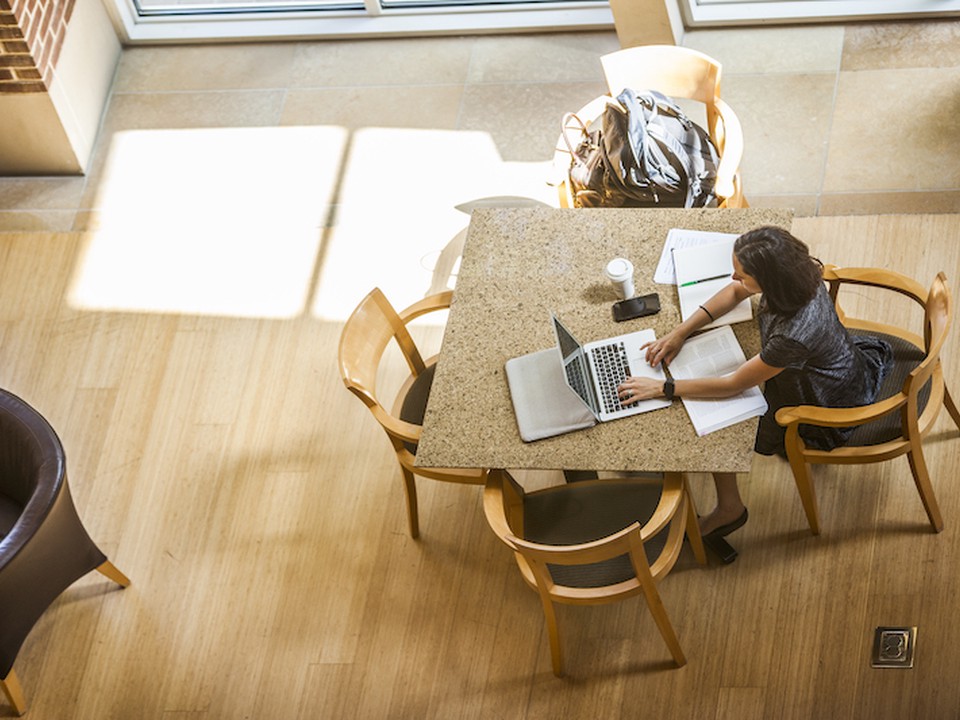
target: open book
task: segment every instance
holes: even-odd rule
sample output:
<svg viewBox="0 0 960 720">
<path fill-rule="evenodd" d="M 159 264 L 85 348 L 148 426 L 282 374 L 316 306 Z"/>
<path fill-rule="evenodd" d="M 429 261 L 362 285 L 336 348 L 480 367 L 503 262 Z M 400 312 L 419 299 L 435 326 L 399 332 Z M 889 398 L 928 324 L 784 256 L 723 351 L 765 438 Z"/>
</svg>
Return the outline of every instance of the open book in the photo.
<svg viewBox="0 0 960 720">
<path fill-rule="evenodd" d="M 735 236 L 717 233 L 718 241 L 698 246 L 676 247 L 673 252 L 678 295 L 682 320 L 686 320 L 693 314 L 715 294 L 730 283 L 733 271 L 732 256 Z M 706 325 L 705 328 L 711 328 L 751 319 L 752 311 L 749 298 L 746 298 L 729 312 Z"/>
<path fill-rule="evenodd" d="M 745 356 L 730 326 L 723 326 L 687 339 L 681 350 L 669 365 L 670 373 L 675 380 L 723 376 L 730 374 L 745 362 Z M 768 405 L 759 387 L 753 387 L 735 396 L 719 399 L 699 399 L 681 398 L 698 435 L 702 436 L 714 431 L 765 413 Z"/>
</svg>

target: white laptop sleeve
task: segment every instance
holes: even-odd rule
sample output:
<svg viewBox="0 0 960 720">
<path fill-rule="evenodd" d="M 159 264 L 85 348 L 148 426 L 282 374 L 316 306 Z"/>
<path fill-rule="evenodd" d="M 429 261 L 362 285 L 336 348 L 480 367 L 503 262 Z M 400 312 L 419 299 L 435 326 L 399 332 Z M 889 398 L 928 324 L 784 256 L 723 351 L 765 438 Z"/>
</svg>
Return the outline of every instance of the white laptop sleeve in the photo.
<svg viewBox="0 0 960 720">
<path fill-rule="evenodd" d="M 582 429 L 595 425 L 597 421 L 592 413 L 566 384 L 559 354 L 556 348 L 550 348 L 508 360 L 504 365 L 521 438 L 529 442 Z"/>
</svg>

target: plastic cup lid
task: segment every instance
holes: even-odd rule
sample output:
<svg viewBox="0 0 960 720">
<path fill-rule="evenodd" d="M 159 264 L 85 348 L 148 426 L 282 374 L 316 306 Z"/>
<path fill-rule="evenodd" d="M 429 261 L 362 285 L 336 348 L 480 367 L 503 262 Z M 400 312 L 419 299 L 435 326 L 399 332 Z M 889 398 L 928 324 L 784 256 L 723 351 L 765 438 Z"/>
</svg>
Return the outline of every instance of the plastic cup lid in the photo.
<svg viewBox="0 0 960 720">
<path fill-rule="evenodd" d="M 607 263 L 606 270 L 607 275 L 614 278 L 618 278 L 630 274 L 633 269 L 632 265 L 628 260 L 621 258 L 616 258 Z"/>
</svg>

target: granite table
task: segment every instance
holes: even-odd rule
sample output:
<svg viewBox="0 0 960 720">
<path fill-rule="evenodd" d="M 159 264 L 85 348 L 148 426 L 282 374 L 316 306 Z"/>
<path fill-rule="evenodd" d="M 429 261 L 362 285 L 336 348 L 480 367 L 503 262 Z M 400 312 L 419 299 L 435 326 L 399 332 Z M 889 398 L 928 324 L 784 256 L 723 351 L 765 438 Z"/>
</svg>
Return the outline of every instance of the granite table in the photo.
<svg viewBox="0 0 960 720">
<path fill-rule="evenodd" d="M 671 407 L 598 425 L 591 428 L 530 443 L 520 440 L 503 365 L 510 358 L 551 347 L 555 342 L 549 317 L 552 310 L 583 343 L 651 326 L 660 337 L 681 321 L 675 286 L 654 284 L 653 276 L 667 233 L 672 227 L 738 233 L 763 225 L 791 226 L 793 211 L 764 209 L 582 209 L 508 208 L 475 210 L 471 221 L 416 458 L 418 466 L 688 472 L 748 472 L 751 466 L 756 418 L 698 438 L 679 399 Z M 662 309 L 659 314 L 622 323 L 612 321 L 610 306 L 618 297 L 602 271 L 609 260 L 620 255 L 634 262 L 636 294 L 660 293 Z M 747 358 L 759 351 L 759 335 L 755 320 L 733 326 Z"/>
</svg>

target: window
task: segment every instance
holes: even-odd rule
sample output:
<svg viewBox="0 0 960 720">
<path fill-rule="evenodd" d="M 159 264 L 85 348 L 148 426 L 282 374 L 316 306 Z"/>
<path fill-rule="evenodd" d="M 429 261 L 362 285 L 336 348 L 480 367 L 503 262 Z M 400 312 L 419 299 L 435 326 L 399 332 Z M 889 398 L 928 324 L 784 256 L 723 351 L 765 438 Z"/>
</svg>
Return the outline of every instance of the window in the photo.
<svg viewBox="0 0 960 720">
<path fill-rule="evenodd" d="M 960 14 L 960 0 L 850 0 L 681 0 L 686 21 L 692 26 L 705 26 L 713 24 L 746 24 L 760 22 L 809 22 L 814 21 L 864 19 L 949 16 Z"/>
</svg>

